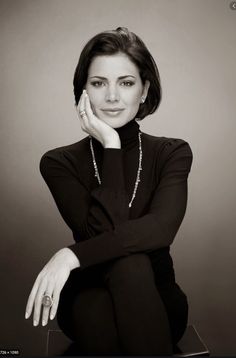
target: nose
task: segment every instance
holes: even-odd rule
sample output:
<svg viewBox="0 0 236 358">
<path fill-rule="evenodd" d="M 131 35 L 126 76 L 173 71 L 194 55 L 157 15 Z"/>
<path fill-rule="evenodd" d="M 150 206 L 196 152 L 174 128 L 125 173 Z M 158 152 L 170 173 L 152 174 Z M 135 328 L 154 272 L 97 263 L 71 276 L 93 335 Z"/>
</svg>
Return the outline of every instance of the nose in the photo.
<svg viewBox="0 0 236 358">
<path fill-rule="evenodd" d="M 115 102 L 119 101 L 120 98 L 118 90 L 116 86 L 108 86 L 106 93 L 106 98 L 104 99 L 108 102 Z"/>
</svg>

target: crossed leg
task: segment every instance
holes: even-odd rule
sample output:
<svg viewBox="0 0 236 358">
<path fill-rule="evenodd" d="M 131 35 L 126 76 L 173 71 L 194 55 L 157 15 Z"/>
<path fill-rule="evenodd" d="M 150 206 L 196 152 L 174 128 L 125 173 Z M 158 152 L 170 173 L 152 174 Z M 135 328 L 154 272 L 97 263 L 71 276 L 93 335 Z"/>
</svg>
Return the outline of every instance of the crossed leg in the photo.
<svg viewBox="0 0 236 358">
<path fill-rule="evenodd" d="M 71 338 L 76 342 L 80 353 L 91 355 L 99 354 L 104 355 L 126 354 L 133 355 L 172 355 L 172 344 L 168 317 L 161 297 L 156 287 L 154 275 L 149 257 L 144 254 L 135 254 L 112 261 L 109 265 L 97 267 L 82 271 L 74 270 L 62 291 L 57 316 L 60 328 Z"/>
</svg>

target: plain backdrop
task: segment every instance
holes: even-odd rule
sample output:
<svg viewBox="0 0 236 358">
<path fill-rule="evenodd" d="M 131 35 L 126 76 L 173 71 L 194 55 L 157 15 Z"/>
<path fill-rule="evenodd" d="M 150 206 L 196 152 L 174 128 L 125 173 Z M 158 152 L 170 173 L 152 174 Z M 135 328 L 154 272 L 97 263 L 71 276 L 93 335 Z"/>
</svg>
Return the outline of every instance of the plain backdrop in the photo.
<svg viewBox="0 0 236 358">
<path fill-rule="evenodd" d="M 236 193 L 235 142 L 236 84 L 236 12 L 230 8 L 230 1 L 226 0 L 63 0 L 0 0 L 0 21 L 1 53 L 0 76 L 1 90 L 0 95 L 1 135 L 0 142 L 1 174 L 0 178 L 1 198 L 1 237 L 0 260 L 1 293 L 0 300 L 0 349 L 20 349 L 22 355 L 43 355 L 45 351 L 45 339 L 48 328 L 57 328 L 55 320 L 45 327 L 34 328 L 31 320 L 24 320 L 26 302 L 36 276 L 55 252 L 73 242 L 71 232 L 63 221 L 39 172 L 39 162 L 43 153 L 52 148 L 73 143 L 81 139 L 86 135 L 81 129 L 75 113 L 72 85 L 73 73 L 83 46 L 96 33 L 124 25 L 139 35 L 144 41 L 153 55 L 160 71 L 163 89 L 163 99 L 157 112 L 140 123 L 141 130 L 152 135 L 182 138 L 189 142 L 194 155 L 192 170 L 189 179 L 189 192 L 187 212 L 171 250 L 175 265 L 177 281 L 188 295 L 190 307 L 189 322 L 195 325 L 213 355 L 236 355 L 235 333 L 236 329 L 236 262 L 235 258 L 236 246 Z"/>
</svg>

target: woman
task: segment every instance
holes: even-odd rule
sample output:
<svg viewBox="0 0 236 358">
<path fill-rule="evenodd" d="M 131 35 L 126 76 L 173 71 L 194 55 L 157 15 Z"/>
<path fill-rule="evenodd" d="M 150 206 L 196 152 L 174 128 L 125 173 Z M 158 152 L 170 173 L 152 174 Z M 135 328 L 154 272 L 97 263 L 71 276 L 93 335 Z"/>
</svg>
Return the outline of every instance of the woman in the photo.
<svg viewBox="0 0 236 358">
<path fill-rule="evenodd" d="M 188 305 L 186 296 L 176 282 L 172 261 L 169 250 L 185 214 L 187 198 L 187 178 L 192 164 L 192 153 L 188 143 L 180 139 L 152 136 L 141 131 L 138 122 L 158 108 L 161 98 L 161 89 L 159 73 L 153 58 L 144 44 L 136 35 L 125 28 L 117 28 L 116 30 L 103 32 L 92 38 L 83 49 L 74 76 L 74 90 L 76 106 L 82 130 L 89 135 L 76 143 L 49 151 L 42 157 L 40 165 L 41 172 L 54 198 L 60 213 L 73 233 L 75 243 L 58 251 L 46 265 L 37 277 L 29 297 L 26 309 L 28 319 L 34 309 L 34 324 L 38 325 L 42 306 L 42 325 L 47 324 L 49 315 L 52 320 L 57 313 L 57 321 L 63 332 L 75 342 L 78 354 L 171 355 L 175 346 L 182 336 L 187 325 Z"/>
</svg>

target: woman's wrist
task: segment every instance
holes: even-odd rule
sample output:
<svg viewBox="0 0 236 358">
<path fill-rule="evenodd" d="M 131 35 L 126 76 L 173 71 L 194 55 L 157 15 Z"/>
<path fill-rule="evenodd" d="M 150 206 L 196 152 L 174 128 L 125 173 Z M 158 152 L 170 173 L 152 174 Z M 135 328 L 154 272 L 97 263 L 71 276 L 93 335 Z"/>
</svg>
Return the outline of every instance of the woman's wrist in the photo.
<svg viewBox="0 0 236 358">
<path fill-rule="evenodd" d="M 117 137 L 119 138 L 115 138 L 111 139 L 110 140 L 105 142 L 104 144 L 104 148 L 115 148 L 120 149 L 121 147 L 121 142 L 119 136 Z"/>
<path fill-rule="evenodd" d="M 64 248 L 60 250 L 61 254 L 64 255 L 65 262 L 67 262 L 70 269 L 71 270 L 75 269 L 76 268 L 80 267 L 80 263 L 78 258 L 71 249 L 67 248 Z"/>
</svg>

